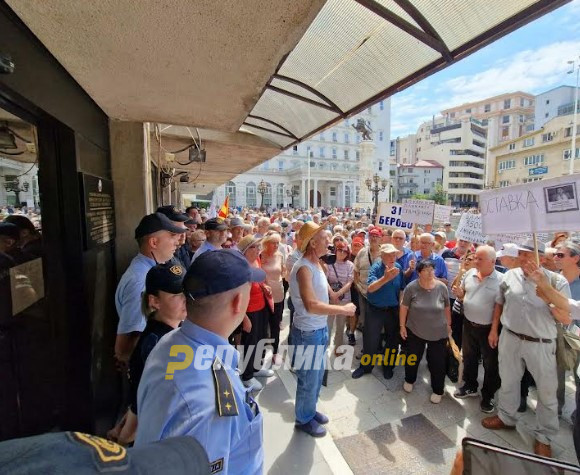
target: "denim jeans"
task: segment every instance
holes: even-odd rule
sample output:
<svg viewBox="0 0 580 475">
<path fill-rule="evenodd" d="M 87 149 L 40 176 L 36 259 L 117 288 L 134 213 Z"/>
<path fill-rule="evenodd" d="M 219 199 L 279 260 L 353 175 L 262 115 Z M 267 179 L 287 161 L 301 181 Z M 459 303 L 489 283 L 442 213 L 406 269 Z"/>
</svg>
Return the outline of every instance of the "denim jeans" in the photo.
<svg viewBox="0 0 580 475">
<path fill-rule="evenodd" d="M 296 424 L 306 424 L 314 418 L 316 411 L 316 406 L 321 387 L 325 369 L 325 355 L 328 344 L 328 330 L 326 326 L 320 329 L 311 331 L 302 331 L 293 326 L 292 329 L 292 340 L 295 347 L 294 355 L 295 359 L 295 367 L 297 378 L 297 387 L 295 407 Z M 298 355 L 301 351 L 304 356 L 304 362 Z M 308 358 L 308 355 L 314 355 L 313 360 Z"/>
</svg>

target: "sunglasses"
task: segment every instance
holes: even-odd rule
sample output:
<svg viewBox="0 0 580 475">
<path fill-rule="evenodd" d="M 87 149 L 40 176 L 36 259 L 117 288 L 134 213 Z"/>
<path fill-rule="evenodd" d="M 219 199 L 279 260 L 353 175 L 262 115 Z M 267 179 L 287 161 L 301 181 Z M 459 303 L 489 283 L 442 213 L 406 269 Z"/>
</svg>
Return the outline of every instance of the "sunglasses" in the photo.
<svg viewBox="0 0 580 475">
<path fill-rule="evenodd" d="M 554 254 L 554 257 L 561 258 L 567 257 L 567 255 L 561 252 L 559 252 Z"/>
</svg>

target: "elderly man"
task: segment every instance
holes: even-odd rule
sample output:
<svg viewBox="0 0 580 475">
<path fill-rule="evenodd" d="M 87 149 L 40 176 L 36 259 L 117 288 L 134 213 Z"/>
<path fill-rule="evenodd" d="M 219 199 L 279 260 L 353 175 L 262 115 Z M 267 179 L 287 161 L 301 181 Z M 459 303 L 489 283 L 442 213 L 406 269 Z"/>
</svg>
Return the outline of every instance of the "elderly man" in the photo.
<svg viewBox="0 0 580 475">
<path fill-rule="evenodd" d="M 232 244 L 232 249 L 238 250 L 237 245 L 242 238 L 244 233 L 244 221 L 239 217 L 235 217 L 230 220 L 229 230 L 231 234 Z"/>
<path fill-rule="evenodd" d="M 442 257 L 433 252 L 434 242 L 434 236 L 429 233 L 424 233 L 419 236 L 419 250 L 414 253 L 414 261 L 417 263 L 424 259 L 429 259 L 433 261 L 435 266 L 435 277 L 447 285 L 448 279 L 447 267 Z M 414 269 L 407 281 L 408 283 L 418 278 L 417 272 Z"/>
<path fill-rule="evenodd" d="M 481 410 L 486 413 L 491 413 L 494 409 L 493 397 L 500 385 L 498 363 L 497 340 L 499 320 L 502 308 L 496 304 L 496 299 L 502 279 L 502 274 L 495 270 L 496 252 L 491 246 L 479 246 L 475 255 L 475 266 L 466 273 L 462 284 L 453 289 L 458 298 L 463 300 L 464 317 L 462 347 L 464 366 L 464 385 L 453 395 L 460 399 L 477 395 L 478 384 L 477 380 L 478 374 L 479 358 L 482 357 L 485 374 L 481 392 L 482 398 L 480 406 Z"/>
<path fill-rule="evenodd" d="M 250 283 L 264 281 L 265 273 L 260 269 L 252 268 L 238 251 L 221 250 L 204 253 L 188 271 L 182 283 L 186 297 L 187 317 L 181 327 L 166 335 L 150 353 L 138 388 L 139 423 L 134 447 L 143 446 L 147 443 L 178 436 L 190 436 L 196 438 L 204 448 L 210 461 L 211 472 L 260 474 L 263 465 L 262 430 L 262 416 L 248 389 L 243 386 L 237 370 L 239 354 L 229 343 L 227 338 L 242 323 L 250 297 Z M 170 365 L 175 362 L 189 361 L 185 368 L 169 371 Z"/>
<path fill-rule="evenodd" d="M 363 333 L 363 341 L 364 353 L 372 356 L 382 353 L 381 342 L 381 331 L 384 329 L 388 357 L 397 352 L 399 343 L 399 310 L 400 294 L 404 287 L 404 281 L 402 269 L 396 262 L 397 249 L 391 244 L 383 244 L 380 248 L 381 259 L 374 263 L 369 269 L 367 281 L 368 286 L 365 325 Z M 357 379 L 373 370 L 373 364 L 365 365 L 361 364 L 352 374 L 352 379 Z M 383 377 L 390 380 L 393 376 L 393 367 L 387 361 L 383 363 Z"/>
<path fill-rule="evenodd" d="M 560 270 L 557 265 L 554 258 L 555 254 L 559 251 L 555 248 L 551 247 L 546 247 L 544 255 L 540 259 L 540 265 L 544 268 L 551 271 L 556 272 Z"/>
<path fill-rule="evenodd" d="M 498 415 L 482 419 L 482 426 L 494 430 L 515 428 L 517 410 L 520 403 L 520 382 L 526 366 L 536 382 L 538 401 L 536 412 L 535 441 L 534 452 L 539 455 L 551 457 L 551 440 L 558 433 L 559 425 L 557 410 L 557 401 L 556 340 L 557 332 L 555 319 L 561 319 L 559 314 L 553 316 L 547 303 L 536 294 L 536 283 L 529 279 L 529 266 L 534 264 L 534 244 L 532 239 L 519 246 L 519 261 L 522 267 L 510 270 L 504 276 L 496 302 L 502 307 L 501 321 L 503 329 L 499 338 L 499 368 L 501 383 L 498 400 Z M 565 278 L 548 270 L 542 269 L 554 288 L 569 297 L 570 291 L 569 285 Z M 545 246 L 538 242 L 538 252 L 543 254 Z M 490 345 L 494 346 L 495 335 L 490 335 Z"/>
<path fill-rule="evenodd" d="M 115 293 L 115 304 L 119 319 L 115 348 L 115 357 L 122 363 L 127 363 L 142 331 L 146 325 L 146 320 L 141 310 L 142 293 L 145 288 L 145 280 L 148 271 L 158 263 L 165 263 L 172 258 L 182 234 L 185 234 L 186 229 L 175 225 L 162 213 L 154 213 L 144 217 L 140 222 L 135 231 L 135 237 L 139 246 L 139 253 L 133 259 L 120 280 Z"/>
<path fill-rule="evenodd" d="M 223 221 L 216 218 L 211 218 L 204 223 L 204 227 L 206 236 L 206 240 L 194 254 L 191 260 L 191 265 L 202 253 L 212 250 L 219 250 L 226 240 L 228 227 Z"/>
<path fill-rule="evenodd" d="M 406 239 L 406 233 L 401 229 L 396 229 L 392 235 L 392 243 L 396 248 L 398 252 L 397 261 L 396 261 L 404 272 L 405 281 L 409 279 L 415 268 L 416 260 L 413 252 L 407 247 L 405 247 Z"/>
<path fill-rule="evenodd" d="M 517 245 L 513 243 L 505 243 L 498 252 L 497 256 L 503 269 L 497 269 L 501 272 L 504 273 L 508 270 L 519 267 L 519 263 L 518 258 L 519 253 Z"/>
<path fill-rule="evenodd" d="M 261 238 L 264 237 L 267 232 L 270 225 L 270 219 L 267 217 L 262 217 L 258 219 L 257 224 L 257 232 L 253 235 L 257 238 Z"/>
</svg>

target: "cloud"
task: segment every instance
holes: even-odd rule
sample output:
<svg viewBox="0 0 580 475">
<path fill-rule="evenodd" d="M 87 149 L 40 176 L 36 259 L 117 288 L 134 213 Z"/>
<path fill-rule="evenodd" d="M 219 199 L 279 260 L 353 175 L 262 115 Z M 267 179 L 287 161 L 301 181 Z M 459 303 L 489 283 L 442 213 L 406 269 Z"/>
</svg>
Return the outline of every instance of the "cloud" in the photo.
<svg viewBox="0 0 580 475">
<path fill-rule="evenodd" d="M 392 97 L 392 136 L 415 132 L 418 125 L 422 122 L 430 119 L 433 114 L 439 114 L 441 110 L 505 93 L 519 91 L 537 94 L 564 83 L 571 83 L 566 74 L 570 68 L 567 61 L 578 57 L 580 50 L 580 40 L 555 42 L 537 49 L 528 49 L 504 58 L 498 58 L 494 66 L 478 73 L 459 76 L 437 84 L 437 75 L 425 80 L 424 87 L 428 80 L 433 87 L 412 88 Z M 576 0 L 573 4 L 574 9 L 580 13 L 580 0 Z M 429 90 L 432 94 L 426 94 L 424 90 Z"/>
</svg>

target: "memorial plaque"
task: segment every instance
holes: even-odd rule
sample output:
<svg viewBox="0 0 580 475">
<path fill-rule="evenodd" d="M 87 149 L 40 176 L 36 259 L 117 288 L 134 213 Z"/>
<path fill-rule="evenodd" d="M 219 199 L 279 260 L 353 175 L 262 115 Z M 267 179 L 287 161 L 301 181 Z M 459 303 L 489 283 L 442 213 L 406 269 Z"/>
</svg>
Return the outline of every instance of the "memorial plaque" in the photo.
<svg viewBox="0 0 580 475">
<path fill-rule="evenodd" d="M 83 199 L 85 218 L 85 248 L 90 249 L 108 242 L 115 238 L 115 222 L 113 188 L 113 181 L 82 173 L 81 174 L 81 184 L 83 191 L 84 201 Z"/>
</svg>

